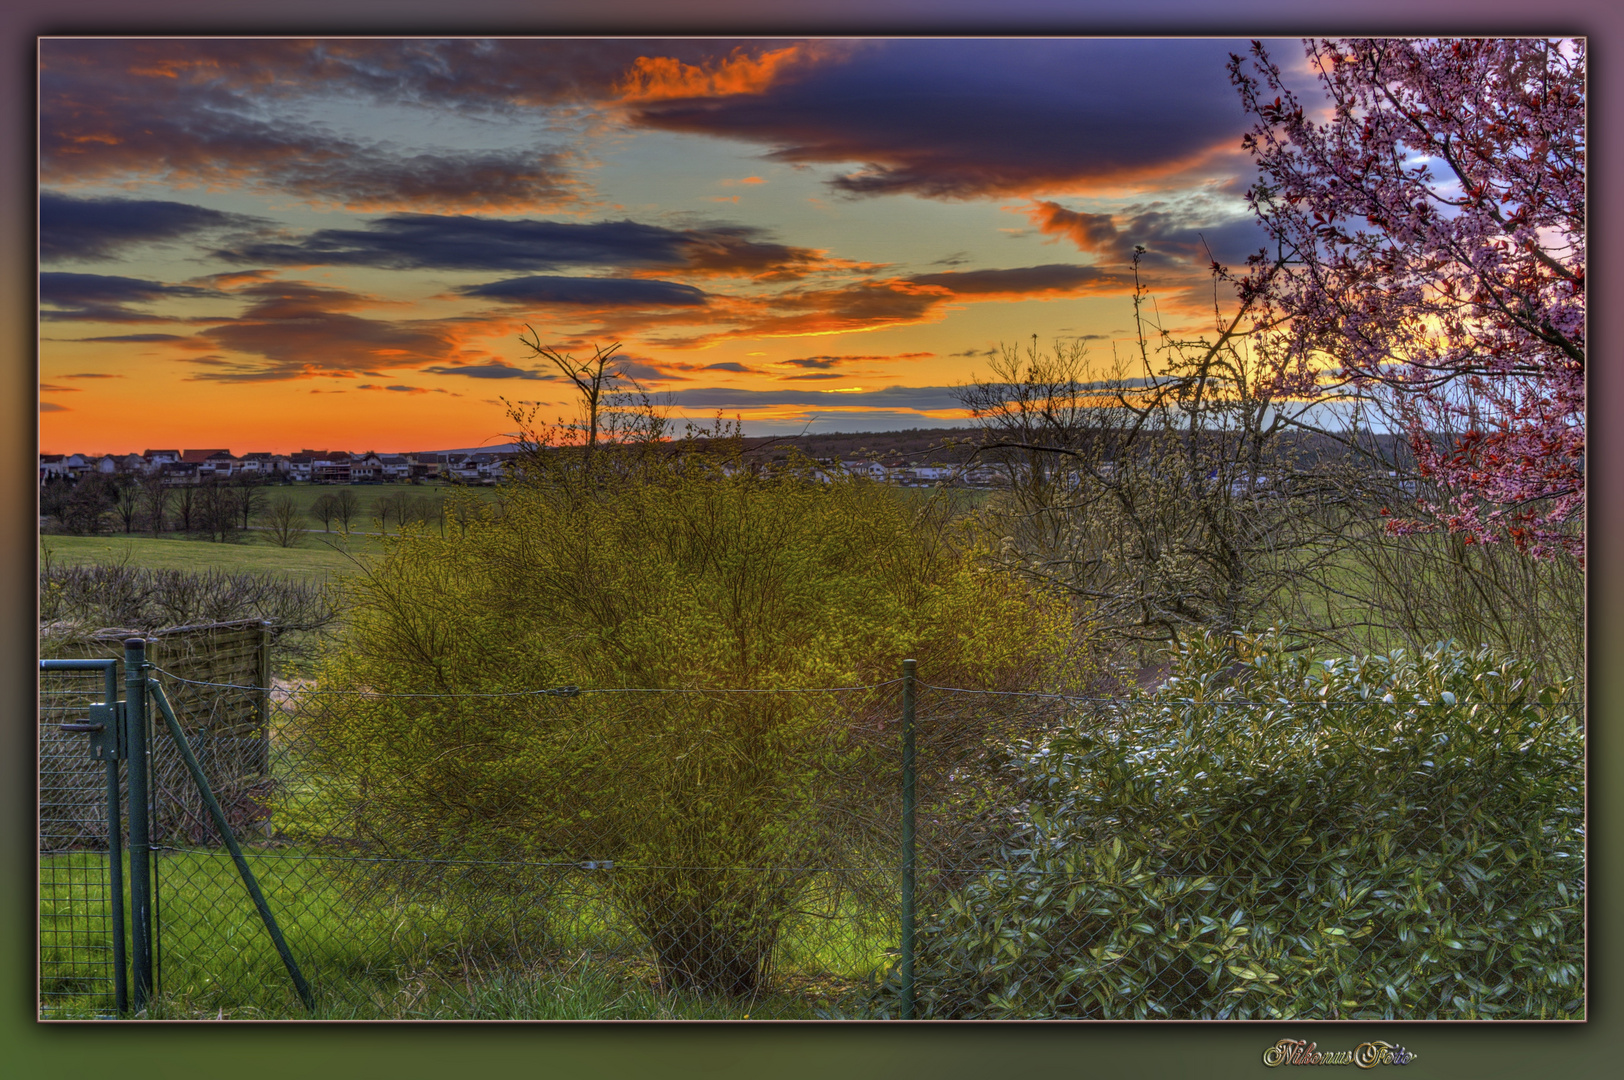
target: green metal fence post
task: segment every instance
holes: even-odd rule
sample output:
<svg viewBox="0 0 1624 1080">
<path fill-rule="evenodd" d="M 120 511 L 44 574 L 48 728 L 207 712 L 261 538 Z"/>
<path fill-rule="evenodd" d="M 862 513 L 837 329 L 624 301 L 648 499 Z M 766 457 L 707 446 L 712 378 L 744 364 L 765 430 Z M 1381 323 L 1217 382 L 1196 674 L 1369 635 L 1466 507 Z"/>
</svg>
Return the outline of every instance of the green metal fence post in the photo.
<svg viewBox="0 0 1624 1080">
<path fill-rule="evenodd" d="M 915 773 L 915 694 L 916 660 L 906 658 L 903 662 L 902 835 L 902 919 L 900 953 L 901 1001 L 900 1011 L 901 1019 L 912 1020 L 915 1016 L 914 958 L 916 844 L 915 827 L 916 804 Z"/>
<path fill-rule="evenodd" d="M 112 946 L 114 971 L 115 1012 L 122 1017 L 129 1010 L 125 930 L 125 918 L 123 903 L 124 883 L 122 837 L 122 813 L 120 807 L 120 762 L 127 758 L 127 734 L 117 712 L 118 684 L 116 668 L 110 664 L 104 670 L 104 702 L 112 711 L 107 722 L 112 729 L 109 733 L 106 767 L 109 862 L 110 913 L 113 930 Z"/>
<path fill-rule="evenodd" d="M 146 724 L 147 714 L 145 641 L 139 637 L 125 640 L 125 736 L 129 807 L 129 847 L 132 943 L 132 1007 L 137 1013 L 147 1007 L 153 984 L 153 928 L 151 901 L 149 769 Z"/>
</svg>

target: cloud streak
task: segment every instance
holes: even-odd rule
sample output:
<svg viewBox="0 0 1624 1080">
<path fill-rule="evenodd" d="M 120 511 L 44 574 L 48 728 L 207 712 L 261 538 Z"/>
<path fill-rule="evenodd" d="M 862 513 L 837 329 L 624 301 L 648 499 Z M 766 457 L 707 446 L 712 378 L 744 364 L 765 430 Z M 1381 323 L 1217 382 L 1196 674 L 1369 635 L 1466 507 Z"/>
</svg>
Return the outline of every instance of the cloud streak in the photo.
<svg viewBox="0 0 1624 1080">
<path fill-rule="evenodd" d="M 144 244 L 177 240 L 229 229 L 240 230 L 268 226 L 269 220 L 253 216 L 223 212 L 177 201 L 110 197 L 81 197 L 44 190 L 39 198 L 40 255 L 43 261 L 97 260 L 116 257 Z"/>
<path fill-rule="evenodd" d="M 695 287 L 673 282 L 644 279 L 570 277 L 563 276 L 533 276 L 459 288 L 457 292 L 468 297 L 516 304 L 546 306 L 576 306 L 602 308 L 625 307 L 680 307 L 703 306 L 707 301 L 706 293 Z"/>
<path fill-rule="evenodd" d="M 145 305 L 165 300 L 211 298 L 221 296 L 216 290 L 186 285 L 169 285 L 160 282 L 124 276 L 61 272 L 44 272 L 39 275 L 41 319 L 45 321 L 88 321 L 122 323 L 158 322 L 174 321 L 173 318 L 136 310 L 128 305 Z"/>
<path fill-rule="evenodd" d="M 359 229 L 320 229 L 298 240 L 253 242 L 216 250 L 215 255 L 234 262 L 290 266 L 364 266 L 398 270 L 554 271 L 574 267 L 610 267 L 631 270 L 679 270 L 699 276 L 721 275 L 766 276 L 779 280 L 799 277 L 826 265 L 822 253 L 770 241 L 760 228 L 725 224 L 679 229 L 624 220 L 584 223 L 456 215 L 398 214 L 373 219 Z"/>
</svg>

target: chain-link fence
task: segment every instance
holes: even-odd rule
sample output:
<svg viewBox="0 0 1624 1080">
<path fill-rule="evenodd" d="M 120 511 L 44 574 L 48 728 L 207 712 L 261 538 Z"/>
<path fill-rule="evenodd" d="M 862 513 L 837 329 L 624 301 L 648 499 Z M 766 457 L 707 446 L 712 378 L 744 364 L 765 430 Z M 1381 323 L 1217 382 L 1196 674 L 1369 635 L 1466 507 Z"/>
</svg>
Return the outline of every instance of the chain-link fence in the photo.
<svg viewBox="0 0 1624 1080">
<path fill-rule="evenodd" d="M 1155 695 L 1132 701 L 978 692 L 916 683 L 912 933 L 904 927 L 903 683 L 806 690 L 549 690 L 511 694 L 383 695 L 358 687 L 211 684 L 159 676 L 286 940 L 327 1016 L 424 1017 L 1015 1018 L 1581 1018 L 1584 1013 L 1583 709 L 1566 701 L 1307 701 Z M 211 819 L 191 796 L 154 795 L 158 1013 L 177 1016 L 300 1016 L 299 999 Z M 154 792 L 180 792 L 178 753 L 160 733 L 153 741 Z M 71 885 L 42 875 L 42 910 Z"/>
</svg>

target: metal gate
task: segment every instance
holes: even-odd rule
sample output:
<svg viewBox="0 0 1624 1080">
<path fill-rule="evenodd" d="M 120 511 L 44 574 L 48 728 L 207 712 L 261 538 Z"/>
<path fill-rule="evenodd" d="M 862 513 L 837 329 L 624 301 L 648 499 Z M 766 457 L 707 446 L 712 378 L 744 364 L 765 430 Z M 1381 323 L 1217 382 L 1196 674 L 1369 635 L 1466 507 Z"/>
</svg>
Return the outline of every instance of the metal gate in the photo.
<svg viewBox="0 0 1624 1080">
<path fill-rule="evenodd" d="M 127 831 L 121 809 L 126 793 L 132 808 L 146 805 L 146 769 L 126 767 L 131 762 L 146 763 L 144 693 L 137 709 L 119 699 L 120 663 L 112 659 L 41 660 L 38 747 L 38 1005 L 40 1018 L 88 1018 L 120 1015 L 144 1007 L 150 990 L 152 945 L 146 814 L 132 813 Z M 130 953 L 135 961 L 133 998 L 130 992 Z"/>
<path fill-rule="evenodd" d="M 40 1019 L 84 1019 L 126 1015 L 146 1009 L 155 988 L 153 976 L 157 947 L 151 829 L 153 807 L 148 703 L 153 702 L 199 801 L 229 851 L 244 886 L 307 1009 L 314 1008 L 313 998 L 170 702 L 146 660 L 144 639 L 126 640 L 124 657 L 40 660 L 38 848 L 38 1006 Z"/>
</svg>

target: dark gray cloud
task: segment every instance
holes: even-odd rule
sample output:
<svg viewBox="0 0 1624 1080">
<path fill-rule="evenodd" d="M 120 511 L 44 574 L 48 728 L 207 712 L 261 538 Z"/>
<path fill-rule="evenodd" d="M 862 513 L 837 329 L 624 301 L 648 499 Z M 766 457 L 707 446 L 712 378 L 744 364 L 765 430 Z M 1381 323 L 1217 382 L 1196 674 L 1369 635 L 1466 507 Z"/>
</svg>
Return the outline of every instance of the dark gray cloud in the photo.
<svg viewBox="0 0 1624 1080">
<path fill-rule="evenodd" d="M 462 376 L 479 379 L 515 379 L 545 381 L 555 380 L 559 376 L 515 367 L 499 361 L 485 364 L 441 365 L 425 367 L 422 371 L 433 374 Z"/>
<path fill-rule="evenodd" d="M 554 276 L 531 276 L 460 288 L 457 292 L 471 297 L 497 300 L 506 303 L 541 305 L 576 305 L 596 307 L 653 307 L 700 306 L 707 302 L 706 293 L 692 286 L 666 281 L 635 278 L 601 278 Z"/>
<path fill-rule="evenodd" d="M 174 320 L 132 309 L 128 306 L 178 298 L 190 299 L 219 297 L 223 295 L 216 290 L 184 285 L 170 285 L 155 281 L 121 276 L 52 271 L 39 274 L 39 289 L 42 321 L 75 320 L 132 323 Z"/>
<path fill-rule="evenodd" d="M 637 122 L 659 129 L 716 135 L 769 146 L 771 158 L 798 163 L 864 163 L 862 168 L 834 178 L 834 187 L 853 196 L 903 192 L 938 198 L 964 198 L 1023 193 L 1177 172 L 1217 148 L 1237 149 L 1246 121 L 1224 67 L 1230 52 L 1244 52 L 1246 42 L 1208 40 L 1031 39 L 867 41 L 825 63 L 801 66 L 761 93 L 654 100 L 635 112 Z"/>
<path fill-rule="evenodd" d="M 568 267 L 667 268 L 710 274 L 800 274 L 813 268 L 821 261 L 815 252 L 769 241 L 762 230 L 746 226 L 714 225 L 682 230 L 624 220 L 583 223 L 454 215 L 399 214 L 372 219 L 361 229 L 321 229 L 299 240 L 255 242 L 218 250 L 217 256 L 241 263 L 284 265 L 353 265 L 397 269 L 552 271 Z"/>
<path fill-rule="evenodd" d="M 76 340 L 87 342 L 120 343 L 160 343 L 184 340 L 183 336 L 179 335 L 160 333 L 115 335 L 81 338 Z"/>
<path fill-rule="evenodd" d="M 956 396 L 957 388 L 942 386 L 910 387 L 895 386 L 883 389 L 843 392 L 785 389 L 755 390 L 721 387 L 681 389 L 669 392 L 674 405 L 684 408 L 707 409 L 755 409 L 786 405 L 838 408 L 865 407 L 937 410 L 962 408 Z"/>
<path fill-rule="evenodd" d="M 39 197 L 40 233 L 40 256 L 43 261 L 103 259 L 118 256 L 130 248 L 151 242 L 171 241 L 227 229 L 249 229 L 268 225 L 267 220 L 247 215 L 223 212 L 181 202 L 113 197 L 79 197 L 45 190 Z"/>
</svg>

